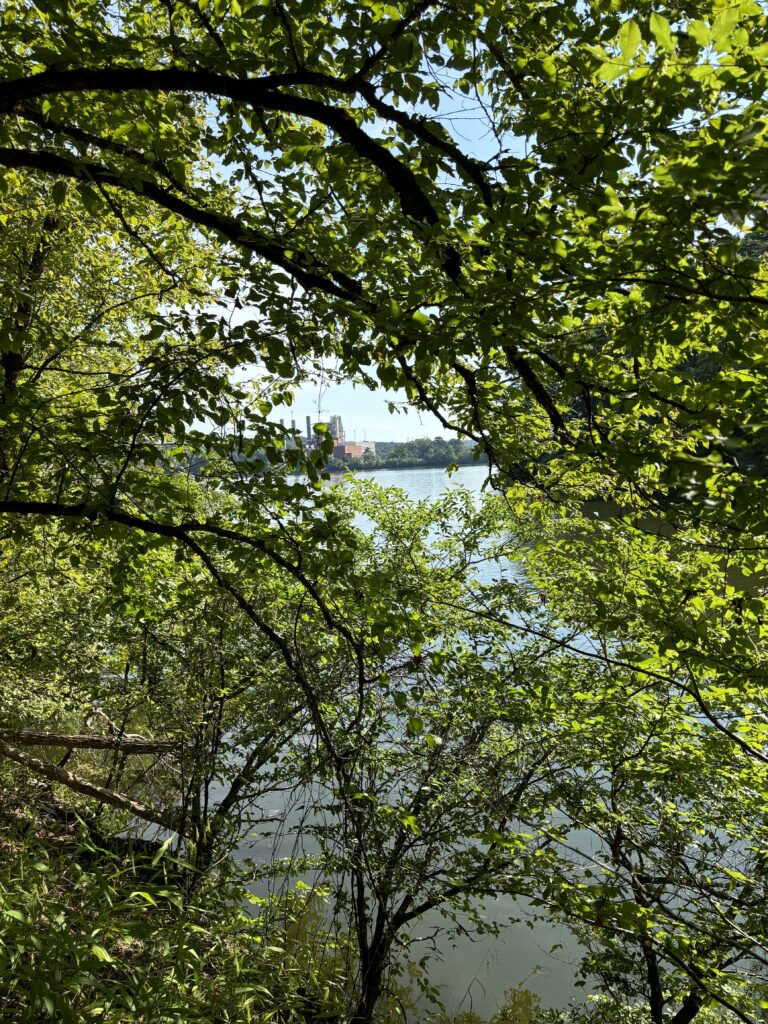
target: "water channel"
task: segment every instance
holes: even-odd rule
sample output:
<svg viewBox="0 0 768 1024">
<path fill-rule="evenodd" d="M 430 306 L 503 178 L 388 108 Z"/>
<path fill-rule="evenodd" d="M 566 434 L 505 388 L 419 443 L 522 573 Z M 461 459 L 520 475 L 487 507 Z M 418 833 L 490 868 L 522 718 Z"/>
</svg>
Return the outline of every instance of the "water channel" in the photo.
<svg viewBox="0 0 768 1024">
<path fill-rule="evenodd" d="M 488 1019 L 502 1006 L 505 990 L 521 985 L 541 997 L 542 1006 L 562 1008 L 575 999 L 583 999 L 582 990 L 574 986 L 577 945 L 566 929 L 527 919 L 525 906 L 511 897 L 502 896 L 489 904 L 484 912 L 487 918 L 505 926 L 497 937 L 485 936 L 475 940 L 462 936 L 443 942 L 428 966 L 429 983 L 440 987 L 442 1000 L 449 1015 L 472 1011 Z M 369 471 L 357 474 L 360 479 L 372 479 L 381 485 L 398 487 L 414 500 L 435 499 L 448 487 L 459 485 L 479 496 L 487 474 L 483 466 L 461 467 L 450 479 L 441 468 Z M 425 934 L 442 923 L 439 913 L 435 912 L 423 918 L 414 934 Z M 269 855 L 262 845 L 244 844 L 243 854 L 258 859 L 267 859 Z M 283 856 L 290 854 L 291 839 L 289 833 L 271 853 Z M 262 887 L 254 887 L 258 895 L 266 894 Z M 431 1007 L 424 1003 L 419 1005 L 425 1012 Z M 508 924 L 511 918 L 518 919 L 516 923 Z"/>
</svg>

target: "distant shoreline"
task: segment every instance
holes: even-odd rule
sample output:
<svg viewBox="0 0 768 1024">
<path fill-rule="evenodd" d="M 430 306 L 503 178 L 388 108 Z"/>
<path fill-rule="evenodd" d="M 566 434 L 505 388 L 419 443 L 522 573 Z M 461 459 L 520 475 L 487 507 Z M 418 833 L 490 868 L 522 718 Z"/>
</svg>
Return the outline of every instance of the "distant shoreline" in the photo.
<svg viewBox="0 0 768 1024">
<path fill-rule="evenodd" d="M 347 473 L 371 473 L 385 471 L 389 472 L 423 470 L 447 470 L 453 463 L 447 463 L 436 465 L 413 464 L 405 466 L 401 465 L 345 466 L 346 467 L 332 466 L 326 467 L 326 472 L 336 475 L 343 475 Z M 459 463 L 455 469 L 460 470 L 466 468 L 484 468 L 481 461 L 468 463 Z"/>
</svg>

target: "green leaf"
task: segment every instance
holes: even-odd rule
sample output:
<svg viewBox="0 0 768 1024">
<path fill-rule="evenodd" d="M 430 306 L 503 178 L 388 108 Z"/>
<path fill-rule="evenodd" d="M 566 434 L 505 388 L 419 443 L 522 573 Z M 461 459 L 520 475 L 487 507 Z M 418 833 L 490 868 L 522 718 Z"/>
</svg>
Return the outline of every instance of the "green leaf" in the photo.
<svg viewBox="0 0 768 1024">
<path fill-rule="evenodd" d="M 2 913 L 6 916 L 25 924 L 32 924 L 24 914 L 17 910 L 13 909 L 3 909 Z"/>
<path fill-rule="evenodd" d="M 656 12 L 652 12 L 650 16 L 650 29 L 657 43 L 662 49 L 669 50 L 673 50 L 675 46 L 675 40 L 672 35 L 670 23 L 664 16 Z"/>
<path fill-rule="evenodd" d="M 597 74 L 598 79 L 607 83 L 613 81 L 628 72 L 628 65 L 616 60 L 611 60 L 603 63 L 599 68 Z"/>
<path fill-rule="evenodd" d="M 68 190 L 68 183 L 63 179 L 55 181 L 51 189 L 51 198 L 55 205 L 59 206 L 63 204 L 66 198 Z"/>
<path fill-rule="evenodd" d="M 101 202 L 98 194 L 89 184 L 81 184 L 79 187 L 79 196 L 81 201 L 87 212 L 93 215 L 98 215 L 101 210 Z"/>
<path fill-rule="evenodd" d="M 712 25 L 712 38 L 718 50 L 727 52 L 730 48 L 730 37 L 739 24 L 741 17 L 740 4 L 732 4 L 719 11 Z"/>
<path fill-rule="evenodd" d="M 623 24 L 619 32 L 619 43 L 623 59 L 628 63 L 632 61 L 642 42 L 642 34 L 639 26 L 633 18 Z"/>
<path fill-rule="evenodd" d="M 422 830 L 419 825 L 417 818 L 413 815 L 405 815 L 400 820 L 404 828 L 417 836 L 421 835 Z"/>
<path fill-rule="evenodd" d="M 421 734 L 424 726 L 423 721 L 420 717 L 412 717 L 407 724 L 407 731 L 408 735 L 413 736 Z"/>
</svg>

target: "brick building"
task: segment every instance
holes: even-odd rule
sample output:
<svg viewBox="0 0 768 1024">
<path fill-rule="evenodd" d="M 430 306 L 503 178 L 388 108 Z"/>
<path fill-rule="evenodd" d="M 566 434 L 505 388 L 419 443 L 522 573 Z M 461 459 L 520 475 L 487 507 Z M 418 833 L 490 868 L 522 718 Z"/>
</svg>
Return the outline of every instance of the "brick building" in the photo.
<svg viewBox="0 0 768 1024">
<path fill-rule="evenodd" d="M 333 454 L 333 458 L 345 461 L 349 461 L 355 459 L 363 459 L 366 453 L 375 454 L 375 446 L 374 442 L 362 441 L 364 442 L 346 442 L 334 445 Z"/>
</svg>

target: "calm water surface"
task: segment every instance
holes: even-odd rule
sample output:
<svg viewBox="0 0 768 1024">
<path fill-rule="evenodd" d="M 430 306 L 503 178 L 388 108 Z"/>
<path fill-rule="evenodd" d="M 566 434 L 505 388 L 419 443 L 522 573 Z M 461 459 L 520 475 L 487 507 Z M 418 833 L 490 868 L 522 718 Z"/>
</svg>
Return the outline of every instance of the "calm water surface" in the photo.
<svg viewBox="0 0 768 1024">
<path fill-rule="evenodd" d="M 358 479 L 373 479 L 382 486 L 393 486 L 403 489 L 413 500 L 435 499 L 448 487 L 459 485 L 479 494 L 482 486 L 488 475 L 487 468 L 481 464 L 461 467 L 449 478 L 443 468 L 426 468 L 394 470 L 364 471 L 353 474 Z"/>
<path fill-rule="evenodd" d="M 460 937 L 453 948 L 447 941 L 441 952 L 442 960 L 433 961 L 429 972 L 432 982 L 441 987 L 443 1000 L 450 1012 L 473 1010 L 483 1016 L 491 1016 L 503 1000 L 504 990 L 524 982 L 526 987 L 541 996 L 544 1006 L 563 1007 L 582 991 L 573 987 L 577 946 L 567 930 L 535 923 L 531 929 L 525 922 L 509 925 L 498 938 L 486 938 L 473 942 Z M 375 480 L 383 486 L 398 486 L 415 500 L 437 498 L 447 487 L 461 485 L 480 496 L 482 486 L 487 478 L 486 466 L 462 466 L 449 478 L 443 469 L 434 468 L 361 472 L 356 476 Z M 509 897 L 502 897 L 487 906 L 487 917 L 501 923 L 525 913 L 525 906 Z M 432 915 L 423 926 L 439 922 L 439 915 Z M 553 954 L 548 951 L 556 944 L 562 947 Z"/>
<path fill-rule="evenodd" d="M 504 990 L 522 984 L 540 996 L 545 1006 L 563 1007 L 582 992 L 574 987 L 577 946 L 567 930 L 525 920 L 507 925 L 497 938 L 484 937 L 474 942 L 461 936 L 451 941 L 446 939 L 428 968 L 429 982 L 440 987 L 442 1001 L 451 1014 L 472 1010 L 483 1017 L 489 1017 L 502 1005 Z M 488 472 L 483 466 L 467 466 L 448 477 L 443 469 L 382 470 L 356 473 L 358 479 L 373 479 L 383 486 L 397 486 L 415 500 L 437 498 L 447 487 L 459 485 L 479 494 Z M 512 918 L 525 917 L 526 905 L 509 897 L 501 897 L 486 906 L 486 917 L 503 925 Z M 436 912 L 425 917 L 413 934 L 428 934 L 434 926 L 441 923 L 440 915 Z M 275 851 L 281 856 L 287 855 L 291 850 L 285 848 Z M 253 847 L 247 853 L 259 856 Z M 561 947 L 554 952 L 550 952 L 555 945 Z"/>
</svg>

